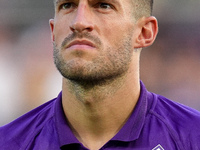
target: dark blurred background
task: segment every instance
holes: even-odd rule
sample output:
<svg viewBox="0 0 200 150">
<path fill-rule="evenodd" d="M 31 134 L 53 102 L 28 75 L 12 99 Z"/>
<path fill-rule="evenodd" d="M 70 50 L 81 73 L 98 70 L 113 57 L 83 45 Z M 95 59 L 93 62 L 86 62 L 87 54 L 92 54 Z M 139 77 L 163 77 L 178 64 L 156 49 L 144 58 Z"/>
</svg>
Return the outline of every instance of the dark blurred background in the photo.
<svg viewBox="0 0 200 150">
<path fill-rule="evenodd" d="M 0 125 L 7 123 L 28 111 L 49 100 L 57 96 L 61 88 L 61 77 L 55 68 L 53 62 L 52 53 L 53 49 L 50 37 L 49 21 L 54 15 L 53 0 L 1 0 L 0 3 Z M 200 8 L 200 0 L 155 0 L 154 9 L 154 16 L 156 16 L 159 22 L 159 33 L 156 42 L 150 47 L 144 49 L 141 58 L 141 78 L 148 90 L 165 96 L 173 100 L 184 104 L 194 108 L 200 111 L 200 104 L 199 100 L 200 94 Z"/>
</svg>

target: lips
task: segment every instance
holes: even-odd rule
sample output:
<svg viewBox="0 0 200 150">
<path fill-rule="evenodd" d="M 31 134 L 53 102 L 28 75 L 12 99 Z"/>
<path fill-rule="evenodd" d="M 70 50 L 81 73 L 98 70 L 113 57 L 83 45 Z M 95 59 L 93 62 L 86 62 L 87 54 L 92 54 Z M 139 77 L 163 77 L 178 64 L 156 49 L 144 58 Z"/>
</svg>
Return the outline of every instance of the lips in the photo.
<svg viewBox="0 0 200 150">
<path fill-rule="evenodd" d="M 67 48 L 85 48 L 83 47 L 91 48 L 95 48 L 95 46 L 91 41 L 85 40 L 76 40 L 74 41 L 73 41 L 67 45 Z"/>
</svg>

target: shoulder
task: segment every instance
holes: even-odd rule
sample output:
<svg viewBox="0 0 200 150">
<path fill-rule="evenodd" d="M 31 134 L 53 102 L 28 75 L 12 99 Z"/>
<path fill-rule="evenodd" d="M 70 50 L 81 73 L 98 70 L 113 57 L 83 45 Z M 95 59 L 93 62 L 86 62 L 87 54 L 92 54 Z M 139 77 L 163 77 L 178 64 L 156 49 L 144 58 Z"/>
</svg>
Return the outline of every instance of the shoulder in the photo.
<svg viewBox="0 0 200 150">
<path fill-rule="evenodd" d="M 200 122 L 200 112 L 194 109 L 184 105 L 168 99 L 162 96 L 155 94 L 153 94 L 154 98 L 154 102 L 151 108 L 151 112 L 156 114 L 161 117 L 164 117 L 166 121 L 167 120 L 173 122 L 189 122 L 187 121 L 196 122 Z"/>
<path fill-rule="evenodd" d="M 152 94 L 154 98 L 153 104 L 150 110 L 150 114 L 166 126 L 173 136 L 174 136 L 183 143 L 183 145 L 187 146 L 191 146 L 192 149 L 196 148 L 200 146 L 199 142 L 200 140 L 200 127 L 199 129 L 200 121 L 200 112 L 194 109 L 179 103 L 175 102 L 164 97 L 156 94 Z"/>
<path fill-rule="evenodd" d="M 54 99 L 38 107 L 27 113 L 15 120 L 8 124 L 1 127 L 0 128 L 0 147 L 6 147 L 6 145 L 10 147 L 11 146 L 16 149 L 18 148 L 16 147 L 21 147 L 20 143 L 27 143 L 39 133 L 46 124 L 52 120 L 54 112 L 54 111 L 53 107 L 56 99 Z"/>
</svg>

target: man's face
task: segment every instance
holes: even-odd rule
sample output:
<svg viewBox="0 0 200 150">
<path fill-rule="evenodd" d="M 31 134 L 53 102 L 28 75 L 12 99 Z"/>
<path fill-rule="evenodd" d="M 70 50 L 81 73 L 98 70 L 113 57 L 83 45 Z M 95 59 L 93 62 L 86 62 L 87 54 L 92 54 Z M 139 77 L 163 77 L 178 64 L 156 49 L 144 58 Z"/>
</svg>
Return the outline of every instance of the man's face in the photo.
<svg viewBox="0 0 200 150">
<path fill-rule="evenodd" d="M 52 32 L 52 36 L 54 43 L 54 60 L 57 68 L 65 78 L 75 80 L 96 81 L 113 78 L 122 75 L 128 71 L 130 63 L 134 54 L 134 34 L 135 22 L 133 14 L 131 0 L 61 0 L 56 0 L 55 19 L 50 21 Z"/>
</svg>

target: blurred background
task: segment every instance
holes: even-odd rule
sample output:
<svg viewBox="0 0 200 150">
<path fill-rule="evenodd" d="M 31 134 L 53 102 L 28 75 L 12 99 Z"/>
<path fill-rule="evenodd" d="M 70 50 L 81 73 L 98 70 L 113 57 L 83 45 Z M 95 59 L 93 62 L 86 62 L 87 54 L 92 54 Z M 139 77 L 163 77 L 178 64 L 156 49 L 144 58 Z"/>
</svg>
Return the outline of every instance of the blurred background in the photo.
<svg viewBox="0 0 200 150">
<path fill-rule="evenodd" d="M 50 36 L 49 21 L 54 15 L 53 0 L 1 0 L 0 3 L 0 126 L 9 122 L 30 110 L 47 101 L 56 97 L 61 90 L 61 77 L 55 68 L 53 62 L 53 50 Z M 141 78 L 148 90 L 157 93 L 166 97 L 194 108 L 200 110 L 200 34 L 200 0 L 155 0 L 154 7 L 154 16 L 156 16 L 159 22 L 159 33 L 156 42 L 150 47 L 144 49 L 141 58 Z"/>
</svg>

